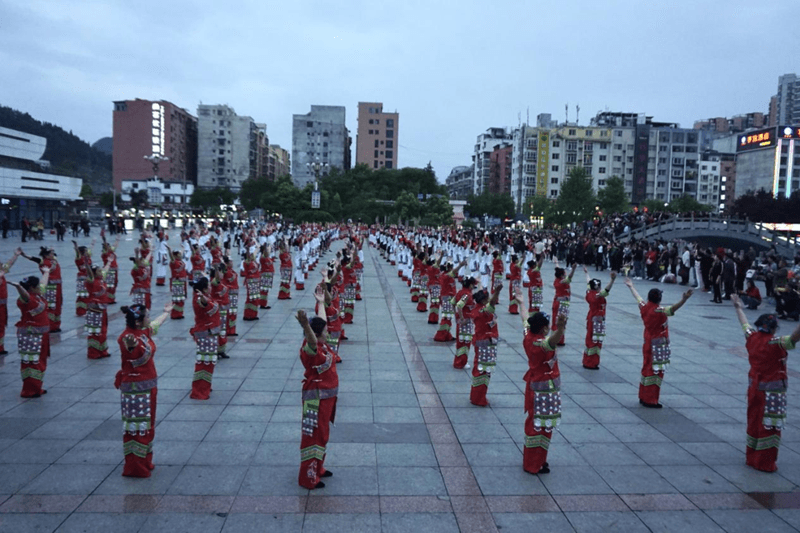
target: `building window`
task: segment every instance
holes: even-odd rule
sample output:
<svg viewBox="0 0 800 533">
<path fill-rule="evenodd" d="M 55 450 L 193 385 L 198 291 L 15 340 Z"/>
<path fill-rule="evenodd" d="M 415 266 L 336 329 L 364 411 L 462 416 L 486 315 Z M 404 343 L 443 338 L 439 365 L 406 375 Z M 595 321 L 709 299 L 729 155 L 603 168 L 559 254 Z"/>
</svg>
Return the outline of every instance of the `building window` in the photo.
<svg viewBox="0 0 800 533">
<path fill-rule="evenodd" d="M 551 171 L 554 172 L 558 172 L 559 170 L 559 166 L 557 165 L 552 165 L 551 167 Z"/>
<path fill-rule="evenodd" d="M 391 150 L 387 150 L 385 153 L 386 158 L 393 158 L 393 151 Z"/>
<path fill-rule="evenodd" d="M 588 137 L 592 137 L 593 135 L 593 130 L 586 130 L 586 136 Z"/>
<path fill-rule="evenodd" d="M 386 126 L 389 128 L 393 128 L 394 126 L 394 119 L 386 119 Z"/>
<path fill-rule="evenodd" d="M 551 159 L 556 160 L 558 160 L 560 158 L 560 154 L 558 153 L 553 153 L 555 154 L 551 154 Z"/>
<path fill-rule="evenodd" d="M 368 129 L 368 134 L 372 135 L 374 130 L 370 129 L 369 131 Z"/>
<path fill-rule="evenodd" d="M 379 156 L 379 152 L 378 150 L 374 150 L 374 158 L 377 158 Z"/>
<path fill-rule="evenodd" d="M 374 119 L 369 119 L 368 123 L 371 124 L 375 123 L 373 121 L 373 120 Z"/>
<path fill-rule="evenodd" d="M 606 167 L 599 167 L 599 171 L 597 171 L 601 174 L 605 174 L 606 172 Z"/>
<path fill-rule="evenodd" d="M 376 159 L 374 162 L 374 169 L 377 169 L 378 167 L 378 162 Z"/>
<path fill-rule="evenodd" d="M 577 149 L 577 144 L 579 144 L 575 141 L 568 141 L 567 146 L 567 150 L 572 151 L 578 150 Z"/>
<path fill-rule="evenodd" d="M 555 148 L 560 147 L 560 141 L 556 140 L 555 139 L 552 143 L 552 147 Z"/>
<path fill-rule="evenodd" d="M 559 179 L 557 177 L 553 177 L 552 179 L 551 177 L 551 184 L 558 184 Z"/>
<path fill-rule="evenodd" d="M 567 134 L 573 136 L 576 135 L 576 130 L 574 129 L 569 129 Z"/>
<path fill-rule="evenodd" d="M 307 128 L 312 128 L 313 126 L 313 121 L 307 121 L 306 126 L 307 124 Z"/>
<path fill-rule="evenodd" d="M 379 119 L 375 119 L 375 124 L 380 124 L 380 123 Z"/>
<path fill-rule="evenodd" d="M 613 145 L 613 149 L 616 150 L 622 150 L 622 144 L 616 143 Z"/>
<path fill-rule="evenodd" d="M 377 148 L 379 145 L 379 141 L 377 140 L 374 141 L 374 146 Z"/>
<path fill-rule="evenodd" d="M 386 160 L 385 163 L 385 168 L 390 169 L 392 168 L 392 161 L 390 160 Z"/>
<path fill-rule="evenodd" d="M 385 142 L 385 146 L 388 150 L 388 148 L 393 148 L 393 142 L 392 140 L 388 140 Z M 383 143 L 383 141 L 380 142 Z"/>
<path fill-rule="evenodd" d="M 393 138 L 394 134 L 394 131 L 392 130 L 386 130 L 386 138 Z"/>
<path fill-rule="evenodd" d="M 605 155 L 600 155 L 599 157 L 599 161 L 603 162 L 607 160 L 607 156 Z"/>
<path fill-rule="evenodd" d="M 622 130 L 615 130 L 614 133 L 615 136 L 618 137 L 622 137 Z"/>
</svg>

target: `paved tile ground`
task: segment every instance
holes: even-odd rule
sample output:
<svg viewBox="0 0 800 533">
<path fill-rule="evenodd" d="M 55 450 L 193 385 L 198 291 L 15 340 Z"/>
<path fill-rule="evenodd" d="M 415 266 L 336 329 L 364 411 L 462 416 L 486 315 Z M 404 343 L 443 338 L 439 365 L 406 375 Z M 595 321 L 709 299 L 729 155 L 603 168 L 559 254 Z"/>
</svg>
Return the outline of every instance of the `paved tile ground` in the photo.
<svg viewBox="0 0 800 533">
<path fill-rule="evenodd" d="M 217 364 L 211 401 L 189 400 L 195 348 L 187 332 L 192 319 L 167 322 L 158 335 L 157 367 L 160 373 L 154 476 L 149 479 L 121 478 L 122 450 L 118 392 L 112 386 L 119 359 L 88 361 L 81 320 L 73 316 L 75 269 L 69 244 L 57 244 L 65 281 L 64 332 L 55 336 L 45 384 L 50 393 L 39 399 L 21 400 L 18 358 L 13 330 L 6 335 L 10 354 L 0 359 L 0 532 L 55 531 L 303 531 L 530 531 L 536 528 L 552 531 L 793 531 L 800 527 L 800 418 L 793 414 L 800 404 L 795 388 L 789 389 L 790 423 L 784 432 L 777 474 L 758 473 L 744 466 L 747 361 L 743 338 L 731 306 L 714 305 L 700 292 L 670 321 L 674 357 L 662 390 L 663 411 L 645 410 L 637 404 L 642 328 L 635 302 L 621 282 L 610 292 L 607 336 L 599 372 L 581 368 L 586 303 L 577 295 L 560 360 L 563 377 L 563 423 L 550 448 L 551 474 L 535 477 L 522 472 L 524 358 L 519 318 L 506 313 L 507 295 L 501 299 L 499 364 L 489 389 L 490 409 L 469 405 L 470 375 L 451 366 L 455 346 L 431 342 L 436 328 L 411 304 L 407 287 L 375 250 L 366 250 L 364 294 L 341 352 L 339 405 L 327 462 L 334 474 L 324 490 L 310 492 L 297 487 L 301 365 L 297 357 L 301 334 L 292 314 L 299 308 L 312 308 L 312 291 L 294 292 L 292 301 L 273 300 L 258 322 L 239 322 L 239 336 L 229 344 L 231 358 Z M 13 280 L 35 272 L 34 265 L 21 258 L 10 275 Z M 124 325 L 117 308 L 111 313 L 111 346 Z M 130 287 L 129 265 L 122 260 L 120 303 Z M 161 308 L 168 298 L 167 288 L 153 287 L 154 310 Z M 552 300 L 552 263 L 545 264 L 546 300 Z M 682 287 L 664 285 L 666 303 L 677 300 Z M 0 260 L 9 257 L 15 243 L 0 241 Z M 122 242 L 119 257 L 128 257 L 134 245 L 130 237 Z M 583 273 L 578 271 L 575 293 L 582 292 Z M 26 243 L 26 252 L 36 253 L 38 243 Z M 782 323 L 782 333 L 789 332 L 795 323 Z M 11 324 L 19 314 L 12 305 Z M 642 294 L 650 284 L 638 282 Z"/>
</svg>

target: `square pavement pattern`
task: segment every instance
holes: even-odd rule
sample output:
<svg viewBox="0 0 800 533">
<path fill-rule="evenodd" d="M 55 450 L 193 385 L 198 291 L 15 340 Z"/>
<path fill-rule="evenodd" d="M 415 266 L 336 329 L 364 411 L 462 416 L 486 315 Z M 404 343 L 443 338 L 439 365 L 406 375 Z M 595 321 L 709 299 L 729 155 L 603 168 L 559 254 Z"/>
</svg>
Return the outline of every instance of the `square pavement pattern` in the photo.
<svg viewBox="0 0 800 533">
<path fill-rule="evenodd" d="M 292 291 L 292 300 L 278 301 L 277 280 L 270 294 L 272 309 L 260 311 L 260 321 L 238 323 L 239 336 L 229 341 L 230 358 L 217 364 L 210 401 L 190 400 L 195 347 L 188 330 L 193 320 L 189 305 L 185 321 L 167 321 L 157 336 L 156 364 L 160 375 L 153 477 L 146 479 L 123 478 L 119 393 L 112 386 L 119 363 L 116 339 L 124 325 L 118 306 L 110 310 L 110 359 L 88 361 L 82 319 L 73 316 L 75 268 L 70 244 L 44 242 L 57 248 L 65 281 L 63 333 L 52 337 L 52 355 L 44 381 L 49 394 L 37 399 L 20 399 L 19 357 L 12 325 L 19 317 L 13 298 L 9 306 L 8 355 L 0 358 L 0 532 L 95 531 L 202 532 L 299 531 L 506 531 L 793 531 L 800 528 L 800 417 L 794 416 L 800 397 L 789 387 L 789 415 L 774 475 L 755 471 L 744 466 L 746 394 L 748 365 L 743 336 L 731 306 L 710 304 L 707 295 L 698 292 L 670 321 L 673 356 L 662 390 L 663 410 L 643 410 L 636 397 L 641 365 L 642 326 L 636 304 L 620 281 L 609 295 L 607 336 L 599 372 L 581 367 L 586 307 L 582 297 L 583 273 L 577 272 L 566 346 L 558 349 L 562 376 L 563 420 L 548 452 L 552 473 L 535 477 L 522 471 L 524 373 L 527 369 L 519 317 L 508 315 L 505 289 L 498 308 L 500 337 L 498 366 L 489 386 L 489 409 L 469 404 L 470 374 L 452 368 L 455 345 L 432 342 L 436 328 L 411 304 L 408 287 L 376 250 L 365 245 L 363 300 L 356 303 L 355 323 L 346 327 L 349 340 L 342 343 L 337 425 L 332 429 L 326 464 L 335 474 L 324 489 L 309 492 L 298 486 L 302 366 L 297 355 L 303 334 L 293 315 L 300 307 L 311 312 L 318 271 L 311 272 L 304 292 Z M 118 304 L 124 304 L 131 282 L 128 263 L 121 260 Z M 34 264 L 20 258 L 8 277 L 14 281 L 37 272 Z M 553 263 L 544 263 L 545 302 L 552 302 Z M 153 287 L 153 314 L 167 302 L 168 287 Z M 130 234 L 120 243 L 119 258 L 131 256 L 134 243 Z M 682 287 L 665 285 L 664 303 L 677 301 Z M 16 243 L 0 241 L 0 261 L 10 258 Z M 37 254 L 39 243 L 25 243 L 26 253 Z M 790 352 L 790 381 L 798 375 Z M 637 282 L 640 293 L 646 293 L 648 282 Z M 784 335 L 795 325 L 782 323 Z"/>
</svg>

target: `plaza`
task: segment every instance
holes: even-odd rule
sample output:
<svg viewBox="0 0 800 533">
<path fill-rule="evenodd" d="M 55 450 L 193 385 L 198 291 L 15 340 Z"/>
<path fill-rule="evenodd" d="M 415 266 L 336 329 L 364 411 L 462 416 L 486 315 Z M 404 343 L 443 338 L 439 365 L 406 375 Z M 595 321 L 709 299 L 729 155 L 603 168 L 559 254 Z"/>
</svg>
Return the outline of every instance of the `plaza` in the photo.
<svg viewBox="0 0 800 533">
<path fill-rule="evenodd" d="M 619 279 L 608 297 L 607 334 L 598 371 L 581 368 L 587 306 L 583 299 L 584 273 L 576 271 L 565 347 L 557 349 L 562 376 L 563 419 L 548 451 L 551 473 L 535 476 L 522 471 L 524 375 L 527 369 L 520 317 L 507 314 L 508 294 L 504 288 L 498 308 L 500 342 L 497 366 L 487 392 L 491 408 L 469 405 L 470 371 L 452 369 L 455 344 L 432 342 L 435 329 L 410 301 L 408 288 L 378 251 L 365 245 L 363 295 L 340 351 L 338 406 L 325 464 L 334 474 L 324 489 L 309 491 L 297 486 L 303 368 L 298 356 L 303 333 L 294 316 L 299 308 L 311 313 L 320 269 L 310 273 L 305 291 L 292 291 L 292 300 L 277 300 L 277 280 L 270 294 L 271 310 L 261 310 L 258 322 L 238 322 L 238 336 L 229 339 L 228 358 L 216 364 L 210 401 L 189 399 L 196 349 L 189 332 L 194 316 L 166 322 L 156 337 L 159 384 L 153 477 L 145 479 L 124 478 L 119 393 L 112 385 L 120 363 L 116 338 L 125 326 L 118 306 L 126 305 L 135 235 L 125 235 L 120 244 L 118 305 L 109 310 L 109 359 L 87 360 L 82 318 L 74 317 L 75 273 L 71 243 L 43 242 L 56 248 L 64 282 L 63 333 L 51 335 L 51 357 L 43 383 L 49 394 L 37 399 L 20 399 L 19 361 L 13 326 L 19 316 L 11 286 L 6 356 L 0 358 L 0 532 L 57 531 L 235 532 L 264 531 L 437 531 L 627 531 L 794 531 L 800 529 L 800 398 L 790 383 L 800 376 L 789 352 L 788 426 L 784 428 L 776 473 L 766 474 L 745 466 L 745 426 L 748 361 L 743 335 L 731 305 L 715 305 L 699 290 L 669 321 L 673 357 L 661 391 L 662 410 L 644 409 L 637 398 L 642 360 L 642 325 L 636 303 Z M 7 276 L 12 282 L 39 272 L 35 264 L 20 258 Z M 544 262 L 546 310 L 553 299 L 553 263 Z M 154 317 L 169 299 L 168 287 L 152 287 Z M 684 287 L 662 284 L 665 305 L 677 301 Z M 17 243 L 0 240 L 0 260 L 7 261 Z M 780 335 L 788 335 L 797 323 L 781 322 Z M 24 252 L 37 255 L 39 243 L 24 243 Z M 639 281 L 636 288 L 643 294 L 655 284 Z M 342 246 L 336 241 L 321 263 Z M 609 274 L 589 272 L 607 282 Z M 753 321 L 759 312 L 745 311 Z"/>
</svg>

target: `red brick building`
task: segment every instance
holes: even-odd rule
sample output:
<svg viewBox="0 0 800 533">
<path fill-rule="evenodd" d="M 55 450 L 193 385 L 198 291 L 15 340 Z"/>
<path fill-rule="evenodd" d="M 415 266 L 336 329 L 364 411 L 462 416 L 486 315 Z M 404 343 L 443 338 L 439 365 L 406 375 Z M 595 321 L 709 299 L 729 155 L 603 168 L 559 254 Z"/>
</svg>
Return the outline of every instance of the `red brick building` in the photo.
<svg viewBox="0 0 800 533">
<path fill-rule="evenodd" d="M 490 156 L 490 174 L 488 191 L 492 193 L 510 194 L 511 175 L 512 163 L 512 152 L 513 148 L 511 144 L 503 144 L 495 147 Z"/>
</svg>

